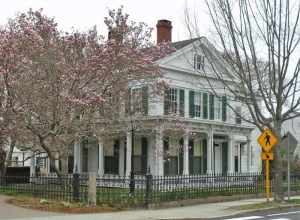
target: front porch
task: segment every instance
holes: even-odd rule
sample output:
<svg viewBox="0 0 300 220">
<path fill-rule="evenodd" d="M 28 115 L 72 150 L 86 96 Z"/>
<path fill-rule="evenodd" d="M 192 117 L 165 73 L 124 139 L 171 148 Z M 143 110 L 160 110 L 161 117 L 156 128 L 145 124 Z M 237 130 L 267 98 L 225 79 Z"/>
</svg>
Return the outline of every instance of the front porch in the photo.
<svg viewBox="0 0 300 220">
<path fill-rule="evenodd" d="M 82 173 L 91 172 L 96 172 L 101 176 L 105 174 L 111 174 L 123 176 L 129 176 L 131 171 L 131 165 L 133 164 L 133 170 L 136 175 L 145 175 L 149 169 L 152 175 L 161 176 L 189 175 L 237 173 L 250 172 L 251 151 L 249 138 L 233 132 L 228 133 L 220 132 L 220 129 L 210 127 L 205 131 L 187 130 L 183 132 L 170 129 L 160 129 L 140 131 L 128 132 L 125 134 L 121 132 L 101 139 L 91 138 L 85 140 L 74 144 L 74 164 L 73 171 L 77 170 Z M 132 164 L 131 159 L 134 159 Z"/>
</svg>

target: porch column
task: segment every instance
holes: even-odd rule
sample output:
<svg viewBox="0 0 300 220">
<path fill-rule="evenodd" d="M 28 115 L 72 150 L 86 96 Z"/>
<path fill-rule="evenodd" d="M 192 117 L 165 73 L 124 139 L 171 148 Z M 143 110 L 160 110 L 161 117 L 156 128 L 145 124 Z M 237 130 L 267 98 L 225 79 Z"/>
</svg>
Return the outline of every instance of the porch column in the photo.
<svg viewBox="0 0 300 220">
<path fill-rule="evenodd" d="M 98 155 L 99 153 L 98 158 L 98 174 L 99 176 L 103 176 L 104 174 L 104 145 L 103 140 L 102 138 L 98 138 L 98 153 L 99 151 Z"/>
<path fill-rule="evenodd" d="M 214 148 L 213 143 L 213 129 L 211 128 L 208 133 L 207 136 L 207 173 L 210 174 L 214 172 L 214 159 L 213 157 L 214 153 L 213 146 Z"/>
<path fill-rule="evenodd" d="M 124 156 L 125 152 L 125 144 L 123 138 L 121 138 L 120 143 L 119 159 L 119 174 L 120 176 L 124 176 L 124 162 L 125 154 Z"/>
<path fill-rule="evenodd" d="M 73 173 L 77 172 L 76 171 L 80 173 L 81 171 L 81 148 L 79 140 L 78 142 L 77 140 L 74 144 L 74 162 Z"/>
<path fill-rule="evenodd" d="M 234 150 L 233 139 L 233 135 L 228 135 L 228 173 L 233 173 L 235 172 L 234 165 Z"/>
<path fill-rule="evenodd" d="M 189 145 L 188 147 L 189 143 L 189 136 L 187 131 L 184 135 L 183 140 L 183 175 L 188 175 L 189 173 Z"/>
<path fill-rule="evenodd" d="M 248 134 L 247 139 L 247 147 L 246 145 L 247 149 L 247 172 L 250 172 L 251 164 L 251 138 Z"/>
<path fill-rule="evenodd" d="M 126 173 L 125 171 L 126 176 L 130 176 L 131 170 L 131 160 L 132 146 L 131 148 L 132 142 L 131 133 L 129 130 L 126 135 L 126 150 L 127 148 L 126 155 Z"/>
<path fill-rule="evenodd" d="M 55 154 L 55 167 L 59 170 L 61 170 L 61 167 L 59 165 L 59 154 L 57 151 Z"/>
<path fill-rule="evenodd" d="M 163 158 L 164 154 L 163 141 L 163 131 L 162 129 L 158 129 L 156 132 L 155 143 L 156 145 L 155 150 L 155 154 L 156 162 L 155 160 L 156 166 L 156 172 L 155 174 L 159 176 L 163 176 L 164 174 L 164 163 Z"/>
</svg>

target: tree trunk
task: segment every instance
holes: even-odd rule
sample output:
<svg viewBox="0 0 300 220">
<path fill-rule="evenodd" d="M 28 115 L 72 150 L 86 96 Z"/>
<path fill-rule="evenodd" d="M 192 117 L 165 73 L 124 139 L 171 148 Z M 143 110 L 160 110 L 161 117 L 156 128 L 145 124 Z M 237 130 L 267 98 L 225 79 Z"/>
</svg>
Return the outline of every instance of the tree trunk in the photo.
<svg viewBox="0 0 300 220">
<path fill-rule="evenodd" d="M 46 152 L 50 160 L 54 160 L 55 161 L 59 159 L 59 156 L 57 155 L 53 155 L 53 154 L 46 144 L 45 143 L 45 139 L 43 137 L 39 136 L 37 137 L 39 137 L 39 141 L 40 145 Z M 60 179 L 62 176 L 62 175 L 61 171 L 60 171 L 58 166 L 56 164 L 55 162 L 54 168 L 55 172 Z"/>
<path fill-rule="evenodd" d="M 274 174 L 273 178 L 274 178 L 273 184 L 274 183 L 273 187 L 274 191 L 274 200 L 278 202 L 283 202 L 284 200 L 283 181 L 283 163 L 282 156 L 280 152 L 281 144 L 281 124 L 280 122 L 276 122 L 274 125 L 274 129 L 275 134 L 278 139 L 278 143 L 274 148 L 275 156 L 273 164 L 273 172 L 270 172 Z"/>
</svg>

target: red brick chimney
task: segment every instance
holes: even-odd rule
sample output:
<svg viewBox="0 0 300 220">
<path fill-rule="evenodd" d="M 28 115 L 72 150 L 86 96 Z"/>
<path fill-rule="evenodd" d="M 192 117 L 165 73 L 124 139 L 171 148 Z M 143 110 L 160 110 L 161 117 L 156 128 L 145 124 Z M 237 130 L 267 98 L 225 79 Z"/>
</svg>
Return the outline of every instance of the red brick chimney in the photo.
<svg viewBox="0 0 300 220">
<path fill-rule="evenodd" d="M 165 41 L 166 42 L 171 42 L 172 40 L 172 26 L 171 21 L 163 19 L 164 20 L 158 20 L 156 27 L 157 27 L 157 44 L 158 44 Z"/>
</svg>

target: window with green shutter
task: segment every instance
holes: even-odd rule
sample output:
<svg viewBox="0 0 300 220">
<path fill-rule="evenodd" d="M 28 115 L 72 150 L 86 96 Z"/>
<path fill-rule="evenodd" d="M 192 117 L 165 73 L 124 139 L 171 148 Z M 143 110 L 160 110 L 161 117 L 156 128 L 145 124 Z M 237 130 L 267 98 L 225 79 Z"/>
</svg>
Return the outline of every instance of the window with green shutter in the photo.
<svg viewBox="0 0 300 220">
<path fill-rule="evenodd" d="M 227 97 L 226 96 L 222 96 L 222 120 L 225 121 L 227 120 Z"/>
<path fill-rule="evenodd" d="M 202 108 L 201 110 L 202 104 L 202 97 L 200 92 L 195 92 L 194 103 L 194 107 L 195 117 L 200 118 L 202 114 Z"/>
<path fill-rule="evenodd" d="M 210 115 L 210 120 L 214 120 L 214 101 L 215 103 L 214 99 L 214 95 L 212 94 L 210 94 L 209 97 L 209 101 Z"/>
<path fill-rule="evenodd" d="M 170 112 L 170 89 L 165 89 L 164 94 L 164 115 L 168 115 Z"/>
<path fill-rule="evenodd" d="M 190 118 L 194 118 L 195 114 L 194 101 L 195 92 L 193 91 L 189 91 L 189 112 Z"/>
<path fill-rule="evenodd" d="M 179 103 L 180 101 L 179 106 L 179 115 L 182 117 L 184 117 L 185 107 L 185 93 L 184 89 L 180 89 L 179 92 Z"/>
<path fill-rule="evenodd" d="M 203 119 L 208 119 L 208 95 L 207 93 L 203 93 Z"/>
<path fill-rule="evenodd" d="M 148 91 L 148 87 L 146 86 L 145 85 L 142 89 L 142 103 L 143 113 L 144 115 L 148 115 L 148 101 L 149 97 L 148 99 L 149 96 Z"/>
</svg>

